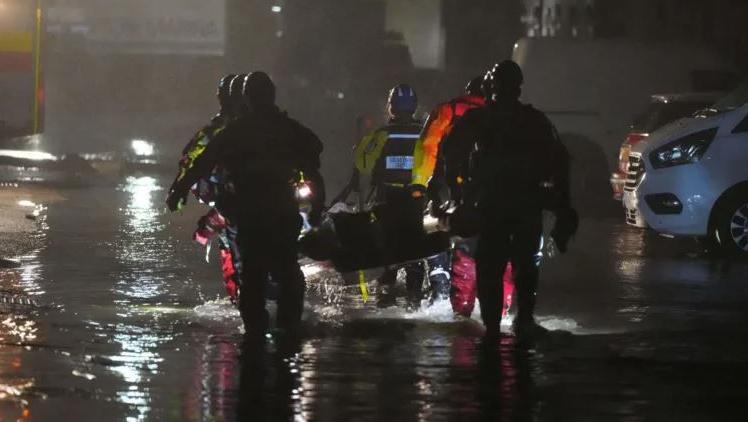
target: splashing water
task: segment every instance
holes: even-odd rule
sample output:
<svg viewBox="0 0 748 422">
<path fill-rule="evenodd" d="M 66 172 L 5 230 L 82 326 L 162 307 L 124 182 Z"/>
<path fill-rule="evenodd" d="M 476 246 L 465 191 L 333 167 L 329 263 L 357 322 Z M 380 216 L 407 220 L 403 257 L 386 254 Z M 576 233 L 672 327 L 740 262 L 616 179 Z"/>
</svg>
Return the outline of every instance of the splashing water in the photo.
<svg viewBox="0 0 748 422">
<path fill-rule="evenodd" d="M 218 298 L 220 299 L 211 300 L 199 305 L 195 306 L 193 310 L 196 316 L 201 319 L 214 320 L 221 321 L 238 319 L 240 316 L 238 309 L 232 304 L 228 298 Z"/>
</svg>

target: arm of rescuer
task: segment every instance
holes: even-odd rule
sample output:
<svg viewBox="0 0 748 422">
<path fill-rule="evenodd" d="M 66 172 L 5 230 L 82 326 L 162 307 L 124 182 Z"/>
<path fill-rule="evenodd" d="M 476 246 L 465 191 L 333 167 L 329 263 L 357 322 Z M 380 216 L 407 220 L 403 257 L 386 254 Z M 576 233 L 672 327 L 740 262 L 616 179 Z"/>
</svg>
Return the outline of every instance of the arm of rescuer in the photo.
<svg viewBox="0 0 748 422">
<path fill-rule="evenodd" d="M 556 216 L 556 220 L 551 232 L 551 236 L 554 240 L 560 252 L 565 253 L 568 248 L 568 243 L 578 230 L 579 224 L 579 218 L 578 214 L 571 204 L 570 181 L 570 164 L 571 158 L 568 150 L 562 142 L 554 126 L 544 115 L 540 126 L 544 137 L 547 141 L 548 146 L 546 160 L 546 165 L 548 169 L 547 186 L 546 186 L 548 198 L 546 208 Z"/>
<path fill-rule="evenodd" d="M 218 125 L 215 117 L 211 123 L 195 133 L 195 134 L 185 146 L 182 151 L 182 155 L 178 164 L 178 170 L 174 180 L 170 187 L 169 192 L 173 189 L 177 182 L 183 178 L 188 170 L 192 167 L 196 158 L 203 153 L 207 144 L 219 133 L 224 129 L 225 125 Z"/>
<path fill-rule="evenodd" d="M 438 106 L 431 112 L 419 139 L 416 143 L 414 151 L 414 163 L 411 184 L 424 190 L 427 186 L 434 173 L 441 142 L 448 131 L 453 119 L 453 113 L 450 105 L 445 103 Z"/>
<path fill-rule="evenodd" d="M 439 155 L 443 157 L 444 182 L 449 190 L 450 199 L 459 204 L 463 199 L 464 180 L 469 171 L 470 155 L 474 148 L 477 140 L 481 134 L 481 127 L 480 114 L 482 109 L 477 108 L 467 111 L 454 125 L 447 136 L 442 142 Z"/>
<path fill-rule="evenodd" d="M 325 205 L 326 195 L 326 191 L 323 177 L 320 171 L 321 163 L 320 156 L 323 150 L 323 144 L 313 131 L 297 122 L 295 138 L 298 147 L 296 150 L 296 161 L 295 165 L 297 170 L 302 172 L 306 180 L 311 184 L 312 196 L 312 210 L 309 216 L 310 223 L 316 226 L 319 222 Z"/>
<path fill-rule="evenodd" d="M 191 166 L 183 173 L 181 178 L 177 178 L 172 185 L 168 194 L 166 201 L 169 210 L 176 211 L 184 201 L 189 192 L 190 188 L 202 178 L 207 176 L 211 173 L 218 163 L 233 135 L 233 131 L 230 125 L 226 129 L 216 134 L 214 138 L 207 145 L 203 151 L 194 160 Z"/>
</svg>

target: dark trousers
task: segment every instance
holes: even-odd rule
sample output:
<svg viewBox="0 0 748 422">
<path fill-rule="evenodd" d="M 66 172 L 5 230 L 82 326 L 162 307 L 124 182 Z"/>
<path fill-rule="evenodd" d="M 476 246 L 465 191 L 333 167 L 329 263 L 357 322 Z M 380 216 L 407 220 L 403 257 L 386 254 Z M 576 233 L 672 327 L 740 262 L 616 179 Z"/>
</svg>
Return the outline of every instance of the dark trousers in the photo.
<svg viewBox="0 0 748 422">
<path fill-rule="evenodd" d="M 238 225 L 239 230 L 238 241 L 242 264 L 239 306 L 245 326 L 245 331 L 250 334 L 263 334 L 267 327 L 268 318 L 265 306 L 267 278 L 271 277 L 279 286 L 277 324 L 280 328 L 292 330 L 298 327 L 302 316 L 305 287 L 305 281 L 298 262 L 298 237 L 301 225 L 301 219 L 298 213 L 294 214 L 288 210 L 281 210 L 286 212 L 254 214 L 242 216 Z"/>
<path fill-rule="evenodd" d="M 532 318 L 535 306 L 535 297 L 538 281 L 538 269 L 535 258 L 540 244 L 542 233 L 542 211 L 538 209 L 510 216 L 496 216 L 485 219 L 479 235 L 476 256 L 477 287 L 481 308 L 481 316 L 487 329 L 498 331 L 500 323 L 503 292 L 502 276 L 508 262 L 512 263 L 517 294 L 518 320 Z"/>
<path fill-rule="evenodd" d="M 397 187 L 383 187 L 380 193 L 380 199 L 384 199 L 384 204 L 375 209 L 375 214 L 381 225 L 384 238 L 384 244 L 386 253 L 390 262 L 403 261 L 402 257 L 412 255 L 413 248 L 420 245 L 425 235 L 423 228 L 423 216 L 424 204 L 422 199 L 413 199 L 408 189 Z M 420 305 L 425 268 L 423 261 L 419 260 L 408 264 L 388 266 L 379 281 L 382 285 L 390 286 L 395 284 L 397 273 L 401 267 L 406 271 L 406 283 L 410 305 Z"/>
</svg>

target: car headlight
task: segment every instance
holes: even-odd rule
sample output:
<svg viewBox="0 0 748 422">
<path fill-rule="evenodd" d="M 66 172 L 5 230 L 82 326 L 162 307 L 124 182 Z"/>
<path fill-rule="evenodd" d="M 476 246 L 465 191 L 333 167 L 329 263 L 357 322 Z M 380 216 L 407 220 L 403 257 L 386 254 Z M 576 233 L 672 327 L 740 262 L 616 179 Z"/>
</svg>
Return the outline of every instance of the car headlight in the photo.
<svg viewBox="0 0 748 422">
<path fill-rule="evenodd" d="M 655 169 L 657 169 L 698 162 L 703 156 L 717 133 L 717 128 L 714 128 L 694 133 L 667 144 L 652 151 L 649 156 L 650 161 Z"/>
<path fill-rule="evenodd" d="M 131 141 L 131 147 L 132 151 L 135 155 L 139 157 L 152 157 L 155 153 L 155 147 L 153 143 L 145 140 L 139 139 L 135 139 Z"/>
</svg>

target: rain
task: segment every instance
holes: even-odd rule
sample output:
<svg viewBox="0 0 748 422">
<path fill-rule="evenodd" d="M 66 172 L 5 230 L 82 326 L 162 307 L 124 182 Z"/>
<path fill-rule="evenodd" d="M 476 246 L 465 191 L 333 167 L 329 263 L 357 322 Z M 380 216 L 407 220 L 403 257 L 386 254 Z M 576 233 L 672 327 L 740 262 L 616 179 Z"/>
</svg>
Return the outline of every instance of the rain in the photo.
<svg viewBox="0 0 748 422">
<path fill-rule="evenodd" d="M 741 421 L 748 390 L 748 3 L 720 0 L 0 0 L 0 421 Z M 410 183 L 420 159 L 418 151 L 441 107 L 474 94 L 481 105 L 470 105 L 465 117 L 501 106 L 507 59 L 517 64 L 521 74 L 521 107 L 548 118 L 551 136 L 568 152 L 570 207 L 538 206 L 542 244 L 526 258 L 540 272 L 532 318 L 535 335 L 523 336 L 517 316 L 526 305 L 527 278 L 511 234 L 513 267 L 493 284 L 504 286 L 493 333 L 484 312 L 497 306 L 481 302 L 481 241 L 492 234 L 485 223 L 523 206 L 526 192 L 508 182 L 501 194 L 476 205 L 458 199 L 453 185 L 442 205 L 433 167 L 421 185 Z M 306 280 L 301 320 L 293 329 L 283 326 L 286 267 L 261 276 L 264 288 L 251 290 L 248 252 L 270 258 L 287 220 L 266 210 L 274 185 L 230 179 L 206 198 L 199 186 L 218 170 L 188 188 L 176 212 L 169 211 L 178 183 L 206 160 L 185 146 L 191 139 L 229 146 L 228 135 L 260 114 L 248 88 L 252 75 L 265 72 L 272 81 L 277 115 L 294 119 L 321 141 L 320 187 L 316 175 L 294 168 L 295 178 L 283 187 L 299 203 L 298 267 Z M 383 171 L 406 171 L 408 182 L 387 188 L 408 192 L 422 207 L 417 232 L 383 229 L 393 217 L 376 208 L 393 202 L 374 181 Z M 518 166 L 518 160 L 499 160 L 494 170 L 520 184 L 523 169 L 563 167 L 564 154 L 546 154 L 537 149 Z M 216 98 L 226 75 L 251 74 L 239 80 L 240 112 L 207 136 L 224 111 Z M 237 227 L 222 198 L 249 186 L 256 188 L 240 202 L 268 219 Z M 458 211 L 489 203 L 496 209 L 470 236 L 460 233 Z M 471 182 L 481 189 L 486 166 L 476 158 L 493 157 L 481 147 L 485 130 L 470 139 L 470 164 L 484 171 L 465 176 L 465 199 Z M 244 295 L 262 290 L 267 297 L 268 325 L 245 319 Z M 247 174 L 271 174 L 278 169 L 260 146 L 240 164 Z M 366 164 L 367 153 L 386 154 L 395 141 L 410 143 L 406 158 L 401 151 Z M 396 99 L 408 94 L 408 128 L 398 119 Z M 579 216 L 567 246 L 561 226 L 570 215 Z M 250 149 L 222 153 L 228 169 Z M 465 128 L 455 104 L 450 128 Z M 562 183 L 545 180 L 534 188 L 555 191 Z M 477 78 L 480 94 L 465 92 L 467 82 Z M 459 129 L 440 138 L 442 146 L 458 138 Z M 385 145 L 364 144 L 385 131 Z M 440 296 L 433 277 L 448 277 Z M 243 134 L 248 146 L 263 132 Z M 446 256 L 448 265 L 434 264 L 434 256 Z M 346 237 L 346 225 L 362 230 Z M 459 273 L 468 261 L 472 276 Z"/>
</svg>

